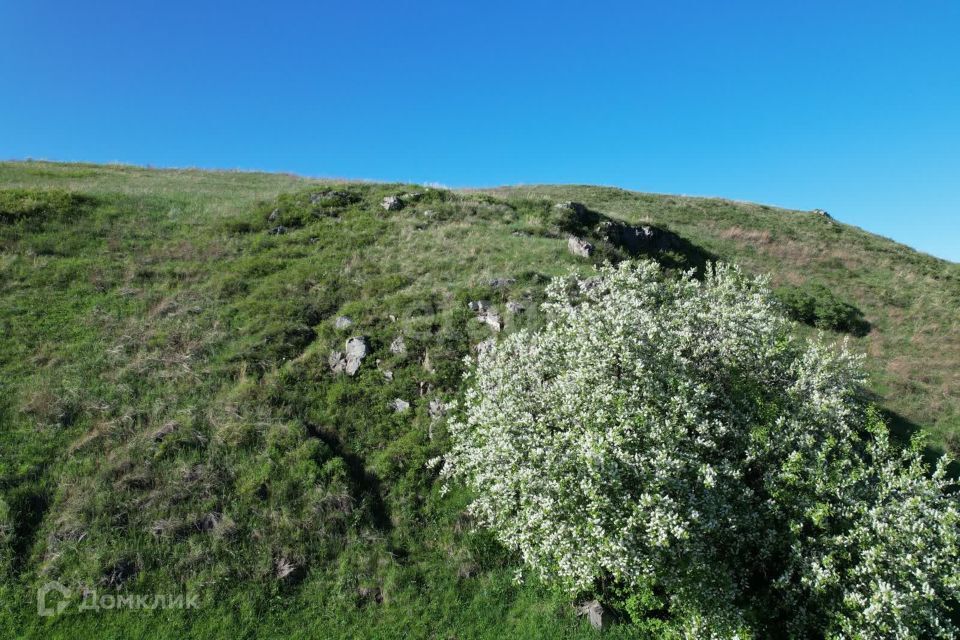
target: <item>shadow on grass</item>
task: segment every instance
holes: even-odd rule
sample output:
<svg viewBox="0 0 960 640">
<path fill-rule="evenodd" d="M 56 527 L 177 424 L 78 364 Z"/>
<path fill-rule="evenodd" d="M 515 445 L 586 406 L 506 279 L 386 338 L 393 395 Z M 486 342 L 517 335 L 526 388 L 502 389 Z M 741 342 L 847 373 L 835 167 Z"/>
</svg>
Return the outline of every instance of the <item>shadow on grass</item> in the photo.
<svg viewBox="0 0 960 640">
<path fill-rule="evenodd" d="M 385 533 L 390 531 L 393 527 L 389 509 L 383 498 L 383 488 L 380 479 L 374 474 L 367 470 L 363 460 L 360 456 L 347 451 L 338 433 L 333 428 L 308 425 L 308 431 L 311 436 L 319 439 L 329 446 L 335 455 L 343 459 L 349 472 L 352 492 L 358 503 L 365 506 L 370 518 L 370 524 L 379 531 Z"/>
<path fill-rule="evenodd" d="M 909 445 L 912 438 L 921 433 L 922 429 L 919 425 L 896 412 L 883 408 L 882 413 L 889 427 L 892 440 L 901 446 L 905 447 Z M 926 444 L 923 451 L 923 456 L 926 463 L 933 467 L 946 452 L 943 447 L 938 445 Z M 960 480 L 960 462 L 953 460 L 948 465 L 948 475 L 953 480 Z"/>
</svg>

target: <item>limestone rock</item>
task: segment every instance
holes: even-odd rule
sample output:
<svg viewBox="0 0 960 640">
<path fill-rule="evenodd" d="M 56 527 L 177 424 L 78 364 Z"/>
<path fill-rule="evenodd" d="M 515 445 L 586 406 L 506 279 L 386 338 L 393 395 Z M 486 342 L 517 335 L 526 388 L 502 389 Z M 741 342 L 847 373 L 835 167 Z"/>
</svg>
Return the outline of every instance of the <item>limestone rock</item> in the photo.
<svg viewBox="0 0 960 640">
<path fill-rule="evenodd" d="M 395 398 L 391 404 L 392 407 L 396 413 L 403 413 L 407 412 L 410 408 L 410 403 L 400 398 Z"/>
<path fill-rule="evenodd" d="M 403 208 L 404 204 L 403 200 L 398 196 L 387 196 L 383 198 L 381 204 L 382 208 L 388 211 L 395 211 L 399 210 Z"/>
<path fill-rule="evenodd" d="M 605 609 L 597 600 L 592 600 L 575 607 L 578 616 L 587 616 L 593 629 L 602 630 L 608 628 L 613 624 L 613 617 L 611 613 Z"/>
<path fill-rule="evenodd" d="M 595 247 L 590 243 L 582 239 L 575 236 L 570 236 L 568 239 L 568 248 L 572 254 L 589 259 L 593 253 Z"/>
<path fill-rule="evenodd" d="M 358 370 L 363 359 L 368 353 L 369 347 L 365 338 L 358 336 L 354 336 L 346 341 L 346 352 L 335 351 L 330 354 L 328 361 L 330 368 L 333 373 L 345 373 L 351 376 L 355 375 Z"/>
<path fill-rule="evenodd" d="M 477 317 L 477 320 L 482 323 L 486 324 L 492 329 L 497 332 L 501 331 L 503 327 L 503 322 L 501 316 L 493 310 L 490 310 Z"/>
<path fill-rule="evenodd" d="M 341 330 L 348 328 L 353 325 L 353 321 L 350 317 L 344 316 L 340 316 L 335 319 L 334 324 L 336 329 Z"/>
</svg>

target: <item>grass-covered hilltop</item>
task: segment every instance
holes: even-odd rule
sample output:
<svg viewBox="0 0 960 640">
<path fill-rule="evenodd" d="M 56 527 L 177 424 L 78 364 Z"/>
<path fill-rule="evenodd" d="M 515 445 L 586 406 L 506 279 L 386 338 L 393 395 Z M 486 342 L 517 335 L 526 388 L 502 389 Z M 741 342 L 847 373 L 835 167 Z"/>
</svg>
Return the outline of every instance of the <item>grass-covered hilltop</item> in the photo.
<svg viewBox="0 0 960 640">
<path fill-rule="evenodd" d="M 306 179 L 288 175 L 29 162 L 0 162 L 0 636 L 14 638 L 157 637 L 287 638 L 294 637 L 470 638 L 597 637 L 567 596 L 532 577 L 516 580 L 522 561 L 465 513 L 472 496 L 463 487 L 446 487 L 428 462 L 451 448 L 446 423 L 479 344 L 546 322 L 540 307 L 550 278 L 575 271 L 587 277 L 604 263 L 651 257 L 672 273 L 730 261 L 750 274 L 766 274 L 798 336 L 823 335 L 865 355 L 868 396 L 882 411 L 898 443 L 925 433 L 930 461 L 943 452 L 960 455 L 960 267 L 847 225 L 824 212 L 793 211 L 720 199 L 654 195 L 601 186 L 532 186 L 474 190 Z M 189 595 L 191 607 L 80 609 L 90 592 L 115 597 L 142 594 Z M 70 603 L 56 616 L 37 615 L 37 588 L 54 580 L 71 592 L 50 601 Z M 603 632 L 611 637 L 634 637 L 638 629 L 618 624 Z"/>
</svg>

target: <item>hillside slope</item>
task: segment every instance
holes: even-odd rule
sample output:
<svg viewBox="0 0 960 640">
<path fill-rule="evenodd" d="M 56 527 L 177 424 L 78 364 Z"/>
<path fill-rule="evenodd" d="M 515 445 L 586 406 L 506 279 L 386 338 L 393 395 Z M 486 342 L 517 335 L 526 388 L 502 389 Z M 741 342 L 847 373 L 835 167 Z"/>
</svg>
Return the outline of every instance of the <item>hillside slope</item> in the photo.
<svg viewBox="0 0 960 640">
<path fill-rule="evenodd" d="M 2 629 L 9 636 L 169 636 L 256 637 L 337 636 L 577 637 L 591 633 L 563 598 L 536 584 L 515 584 L 518 560 L 472 527 L 463 513 L 467 495 L 441 496 L 426 462 L 446 447 L 440 406 L 456 397 L 465 356 L 495 332 L 469 308 L 470 301 L 489 300 L 500 310 L 505 332 L 543 322 L 536 306 L 548 278 L 575 269 L 587 274 L 598 261 L 650 256 L 675 269 L 701 267 L 712 258 L 737 262 L 750 271 L 768 273 L 787 299 L 827 297 L 858 319 L 849 339 L 866 354 L 872 392 L 902 434 L 923 428 L 935 446 L 960 447 L 960 267 L 819 215 L 722 200 L 641 194 L 612 188 L 543 186 L 457 192 L 406 185 L 339 183 L 275 174 L 152 170 L 129 167 L 28 162 L 0 164 L 0 555 Z M 200 607 L 192 610 L 83 612 L 74 607 L 51 619 L 36 616 L 33 588 L 54 579 L 76 592 L 198 594 Z M 367 352 L 354 376 L 334 370 L 351 337 L 364 337 Z M 587 238 L 597 249 L 588 259 L 567 250 L 570 234 Z M 621 231 L 645 227 L 656 241 L 632 245 Z M 403 208 L 385 210 L 383 198 L 402 195 Z"/>
</svg>

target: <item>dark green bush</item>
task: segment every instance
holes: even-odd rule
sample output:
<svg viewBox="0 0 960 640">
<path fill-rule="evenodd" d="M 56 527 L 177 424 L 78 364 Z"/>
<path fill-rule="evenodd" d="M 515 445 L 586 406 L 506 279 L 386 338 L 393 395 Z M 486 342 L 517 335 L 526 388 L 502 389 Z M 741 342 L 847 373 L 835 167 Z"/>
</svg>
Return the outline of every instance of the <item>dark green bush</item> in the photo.
<svg viewBox="0 0 960 640">
<path fill-rule="evenodd" d="M 42 222 L 55 219 L 69 219 L 77 216 L 93 202 L 91 198 L 58 190 L 47 191 L 22 189 L 0 189 L 0 223 L 11 223 L 21 221 Z"/>
<path fill-rule="evenodd" d="M 869 333 L 870 325 L 865 319 L 862 312 L 854 306 L 841 300 L 827 288 L 819 284 L 801 286 L 787 286 L 777 289 L 776 296 L 783 306 L 788 316 L 794 320 L 818 328 L 847 333 L 861 337 Z"/>
</svg>

